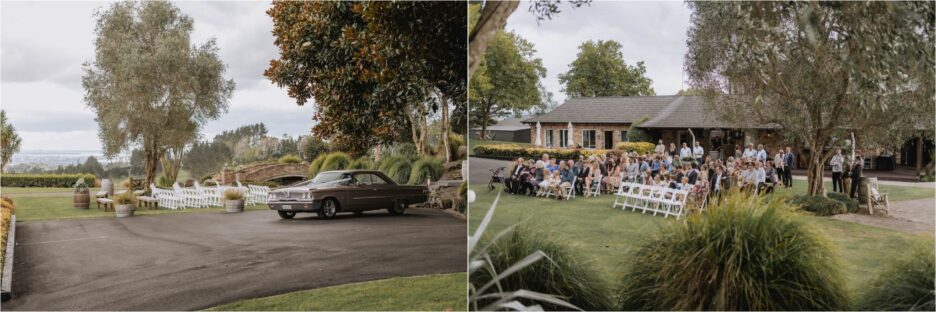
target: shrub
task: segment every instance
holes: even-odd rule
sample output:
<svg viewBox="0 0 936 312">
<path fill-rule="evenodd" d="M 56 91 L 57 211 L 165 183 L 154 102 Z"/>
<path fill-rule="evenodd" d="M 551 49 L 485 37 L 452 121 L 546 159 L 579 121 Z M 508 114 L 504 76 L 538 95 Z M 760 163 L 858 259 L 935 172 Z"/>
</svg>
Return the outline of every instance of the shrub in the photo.
<svg viewBox="0 0 936 312">
<path fill-rule="evenodd" d="M 74 188 L 76 193 L 79 192 L 87 192 L 88 190 L 88 186 L 84 178 L 80 178 L 74 183 L 73 188 Z"/>
<path fill-rule="evenodd" d="M 171 189 L 172 188 L 175 181 L 173 180 L 169 177 L 165 175 L 162 175 L 157 178 L 156 184 L 158 187 L 167 188 Z"/>
<path fill-rule="evenodd" d="M 397 162 L 404 161 L 409 161 L 405 159 L 400 157 L 385 157 L 376 165 L 376 169 L 385 173 L 388 173 L 389 169 Z"/>
<path fill-rule="evenodd" d="M 413 164 L 409 177 L 408 184 L 422 184 L 426 183 L 427 179 L 431 179 L 433 181 L 437 181 L 441 176 L 443 172 L 443 162 L 441 158 L 431 157 L 425 157 L 418 160 Z"/>
<path fill-rule="evenodd" d="M 120 194 L 114 197 L 114 203 L 117 205 L 134 205 L 136 202 L 136 197 L 133 193 L 132 191 L 127 191 L 125 192 Z"/>
<path fill-rule="evenodd" d="M 877 275 L 873 281 L 867 284 L 869 287 L 861 297 L 857 305 L 859 310 L 880 311 L 936 311 L 936 289 L 934 289 L 934 276 L 936 272 L 934 268 L 934 251 L 932 241 L 927 244 L 919 244 L 908 256 L 894 257 L 887 268 Z"/>
<path fill-rule="evenodd" d="M 453 161 L 456 160 L 464 159 L 465 155 L 463 149 L 461 154 L 458 152 L 460 151 L 459 147 L 464 145 L 464 136 L 454 133 L 449 134 L 449 151 L 451 155 Z M 436 146 L 436 155 L 440 157 L 444 158 L 445 154 L 444 145 L 440 138 L 440 140 Z"/>
<path fill-rule="evenodd" d="M 409 160 L 401 158 L 391 164 L 391 165 L 384 173 L 395 181 L 400 184 L 404 184 L 408 183 L 410 178 L 410 174 L 412 170 L 412 162 Z"/>
<path fill-rule="evenodd" d="M 650 142 L 652 139 L 640 126 L 644 123 L 649 120 L 649 116 L 643 116 L 632 122 L 629 130 L 627 131 L 626 138 L 627 142 Z"/>
<path fill-rule="evenodd" d="M 623 276 L 620 297 L 622 310 L 839 310 L 847 308 L 847 298 L 839 272 L 837 263 L 826 245 L 799 217 L 787 211 L 787 205 L 779 199 L 770 200 L 736 194 L 727 197 L 721 204 L 708 208 L 706 213 L 689 216 L 685 222 L 664 223 L 658 233 L 651 235 L 635 249 Z"/>
<path fill-rule="evenodd" d="M 388 148 L 388 154 L 392 157 L 398 157 L 410 159 L 415 159 L 419 157 L 416 150 L 416 146 L 412 143 L 398 143 L 393 145 Z"/>
<path fill-rule="evenodd" d="M 223 196 L 225 200 L 240 200 L 244 199 L 244 193 L 237 189 L 229 189 L 225 191 L 224 190 Z"/>
<path fill-rule="evenodd" d="M 374 167 L 374 162 L 370 157 L 366 156 L 363 156 L 358 158 L 353 161 L 348 165 L 348 169 L 370 169 Z"/>
<path fill-rule="evenodd" d="M 562 160 L 571 159 L 576 159 L 581 155 L 587 157 L 593 155 L 602 155 L 611 152 L 610 150 L 597 149 L 593 150 L 581 149 L 546 148 L 530 147 L 523 147 L 512 144 L 493 144 L 489 145 L 480 145 L 473 148 L 475 155 L 482 156 L 514 159 L 512 158 L 522 157 L 528 159 L 540 159 L 543 153 L 549 154 L 550 158 L 554 158 Z"/>
<path fill-rule="evenodd" d="M 279 158 L 278 163 L 285 164 L 297 164 L 302 162 L 302 161 L 298 156 L 289 154 L 291 155 L 286 155 Z"/>
<path fill-rule="evenodd" d="M 555 295 L 566 299 L 569 303 L 585 310 L 615 310 L 611 296 L 611 288 L 606 285 L 602 276 L 574 250 L 566 244 L 551 238 L 526 226 L 519 226 L 505 236 L 491 243 L 487 250 L 494 272 L 502 272 L 515 263 L 538 251 L 542 252 L 549 258 L 531 264 L 499 281 L 499 287 L 505 289 L 523 289 L 540 293 Z M 483 285 L 494 277 L 491 271 L 482 269 L 470 275 L 472 285 Z M 566 308 L 546 303 L 540 303 L 545 310 L 569 310 Z M 495 300 L 481 300 L 481 304 L 488 304 Z"/>
<path fill-rule="evenodd" d="M 620 142 L 614 147 L 617 149 L 628 153 L 635 152 L 641 155 L 647 154 L 651 154 L 655 152 L 655 146 L 653 143 L 645 142 Z"/>
<path fill-rule="evenodd" d="M 93 183 L 95 176 L 91 174 L 17 174 L 3 173 L 0 183 L 3 187 L 59 187 L 66 188 L 73 187 L 77 179 L 84 179 Z"/>
<path fill-rule="evenodd" d="M 335 152 L 327 155 L 318 171 L 321 172 L 332 170 L 341 170 L 347 168 L 351 162 L 351 158 L 348 154 L 341 152 Z"/>
<path fill-rule="evenodd" d="M 813 196 L 803 195 L 799 195 L 793 197 L 790 201 L 790 203 L 797 206 L 802 210 L 812 212 L 819 216 L 828 216 L 845 213 L 847 211 L 846 204 L 834 199 L 820 195 Z"/>
<path fill-rule="evenodd" d="M 457 196 L 454 204 L 454 208 L 460 212 L 464 213 L 467 206 L 467 181 L 460 184 L 456 192 Z"/>
<path fill-rule="evenodd" d="M 833 193 L 828 193 L 828 198 L 838 201 L 844 204 L 847 212 L 851 213 L 855 213 L 858 211 L 859 201 L 856 199 L 850 198 L 847 194 L 835 192 L 831 192 Z"/>
<path fill-rule="evenodd" d="M 309 176 L 309 178 L 314 178 L 320 170 L 321 166 L 328 154 L 324 154 L 319 154 L 310 164 L 308 172 Z"/>
</svg>

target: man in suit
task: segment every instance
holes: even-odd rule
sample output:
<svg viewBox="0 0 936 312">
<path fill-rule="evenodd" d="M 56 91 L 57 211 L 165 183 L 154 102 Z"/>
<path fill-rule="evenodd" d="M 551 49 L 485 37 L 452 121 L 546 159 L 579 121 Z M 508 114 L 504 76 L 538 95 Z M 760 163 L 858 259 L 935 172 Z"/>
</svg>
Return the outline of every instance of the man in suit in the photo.
<svg viewBox="0 0 936 312">
<path fill-rule="evenodd" d="M 784 155 L 784 164 L 783 179 L 783 183 L 785 187 L 792 187 L 792 170 L 794 167 L 795 156 L 792 152 L 791 146 L 786 146 L 786 152 Z"/>
<path fill-rule="evenodd" d="M 858 153 L 855 157 L 851 172 L 851 181 L 850 198 L 856 198 L 857 191 L 863 171 L 863 157 Z"/>
<path fill-rule="evenodd" d="M 505 185 L 507 189 L 507 193 L 518 193 L 520 184 L 520 175 L 523 170 L 523 166 L 524 158 L 520 157 L 516 159 L 514 167 L 511 168 L 510 174 L 505 181 Z"/>
</svg>

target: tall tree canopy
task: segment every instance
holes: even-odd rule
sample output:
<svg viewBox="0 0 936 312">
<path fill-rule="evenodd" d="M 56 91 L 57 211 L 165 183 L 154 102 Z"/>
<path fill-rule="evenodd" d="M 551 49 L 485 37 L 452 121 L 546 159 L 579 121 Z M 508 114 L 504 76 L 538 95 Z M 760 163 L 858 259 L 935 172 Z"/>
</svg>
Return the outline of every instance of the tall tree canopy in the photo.
<svg viewBox="0 0 936 312">
<path fill-rule="evenodd" d="M 472 119 L 472 123 L 480 121 L 483 138 L 486 134 L 487 126 L 493 118 L 505 115 L 512 112 L 518 112 L 527 110 L 541 104 L 542 95 L 539 86 L 539 80 L 547 75 L 541 59 L 535 56 L 536 51 L 533 44 L 512 32 L 499 31 L 491 41 L 477 70 L 471 78 L 469 97 Z"/>
<path fill-rule="evenodd" d="M 275 44 L 280 48 L 280 55 L 264 73 L 273 83 L 288 89 L 288 94 L 302 106 L 311 98 L 318 109 L 314 118 L 318 122 L 312 130 L 317 136 L 330 139 L 354 154 L 362 154 L 375 145 L 400 140 L 407 127 L 416 132 L 412 125 L 413 112 L 420 111 L 423 118 L 443 104 L 464 105 L 467 66 L 464 54 L 466 47 L 466 8 L 463 2 L 275 2 L 267 12 L 274 22 Z"/>
<path fill-rule="evenodd" d="M 144 154 L 147 187 L 154 180 L 157 164 L 161 156 L 170 149 L 180 150 L 197 137 L 197 131 L 204 122 L 218 117 L 227 110 L 228 101 L 235 87 L 233 80 L 223 78 L 226 66 L 220 60 L 214 38 L 195 46 L 191 43 L 192 19 L 170 3 L 160 2 L 118 2 L 97 13 L 94 61 L 85 62 L 82 82 L 85 92 L 85 102 L 95 113 L 105 154 L 109 156 L 136 145 L 140 146 Z"/>
<path fill-rule="evenodd" d="M 621 52 L 622 45 L 614 40 L 602 41 L 603 40 L 593 41 L 589 40 L 579 46 L 579 52 L 576 59 L 570 65 L 569 72 L 559 74 L 558 78 L 564 87 L 563 91 L 570 97 L 625 96 L 638 96 L 655 95 L 652 85 L 652 80 L 646 77 L 646 69 L 642 61 L 637 62 L 635 66 L 627 65 Z"/>
<path fill-rule="evenodd" d="M 9 163 L 12 158 L 12 155 L 19 151 L 21 143 L 21 139 L 17 133 L 14 126 L 8 121 L 5 110 L 0 110 L 0 173 L 2 173 L 5 166 Z"/>
<path fill-rule="evenodd" d="M 692 13 L 685 64 L 692 88 L 703 89 L 710 97 L 709 110 L 725 120 L 740 123 L 778 124 L 787 140 L 801 144 L 810 150 L 808 180 L 808 194 L 822 194 L 822 165 L 833 153 L 832 145 L 841 144 L 853 131 L 861 147 L 892 146 L 914 134 L 930 133 L 934 127 L 934 22 L 935 2 L 690 2 Z M 716 93 L 730 94 L 715 98 Z"/>
</svg>

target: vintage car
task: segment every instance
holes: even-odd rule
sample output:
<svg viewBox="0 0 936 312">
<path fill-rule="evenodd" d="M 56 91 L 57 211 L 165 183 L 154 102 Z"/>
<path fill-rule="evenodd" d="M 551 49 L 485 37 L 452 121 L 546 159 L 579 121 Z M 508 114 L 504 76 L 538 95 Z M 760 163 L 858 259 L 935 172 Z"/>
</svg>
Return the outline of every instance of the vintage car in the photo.
<svg viewBox="0 0 936 312">
<path fill-rule="evenodd" d="M 320 218 L 328 219 L 340 212 L 352 212 L 356 214 L 360 214 L 367 210 L 388 209 L 389 213 L 396 215 L 403 214 L 408 205 L 426 202 L 429 193 L 428 186 L 400 185 L 379 171 L 369 170 L 339 170 L 322 172 L 318 174 L 311 180 L 306 181 L 270 192 L 268 204 L 271 210 L 276 210 L 281 218 L 290 219 L 300 212 L 317 212 Z"/>
</svg>

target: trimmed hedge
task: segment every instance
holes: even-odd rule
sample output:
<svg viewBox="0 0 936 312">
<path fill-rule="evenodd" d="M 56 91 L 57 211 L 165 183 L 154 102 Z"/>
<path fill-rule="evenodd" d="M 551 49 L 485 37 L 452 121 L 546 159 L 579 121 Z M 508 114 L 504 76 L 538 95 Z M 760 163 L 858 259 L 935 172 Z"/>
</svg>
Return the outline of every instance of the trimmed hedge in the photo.
<svg viewBox="0 0 936 312">
<path fill-rule="evenodd" d="M 615 147 L 619 150 L 630 153 L 631 152 L 635 152 L 641 155 L 647 154 L 651 154 L 655 152 L 655 146 L 653 143 L 645 142 L 619 142 Z"/>
<path fill-rule="evenodd" d="M 802 210 L 812 212 L 819 216 L 828 216 L 846 213 L 848 210 L 846 203 L 820 195 L 815 196 L 801 195 L 797 195 L 790 200 L 790 204 L 798 206 Z M 857 210 L 857 204 L 855 209 Z"/>
<path fill-rule="evenodd" d="M 576 159 L 580 156 L 604 155 L 610 152 L 620 153 L 620 151 L 616 151 L 601 149 L 574 149 L 552 148 L 524 147 L 512 144 L 492 144 L 490 145 L 481 145 L 473 148 L 475 156 L 484 156 L 502 158 L 514 158 L 521 157 L 529 159 L 540 159 L 543 153 L 547 154 L 552 158 L 563 160 L 568 159 Z"/>
<path fill-rule="evenodd" d="M 841 193 L 833 192 L 828 194 L 829 198 L 843 203 L 846 207 L 847 212 L 851 213 L 855 213 L 858 211 L 859 201 L 856 199 L 850 198 L 847 194 Z"/>
<path fill-rule="evenodd" d="M 94 184 L 95 176 L 92 174 L 4 174 L 0 180 L 0 184 L 4 187 L 72 187 L 78 179 L 84 178 L 90 184 Z"/>
</svg>

